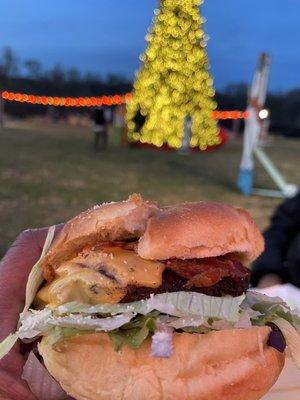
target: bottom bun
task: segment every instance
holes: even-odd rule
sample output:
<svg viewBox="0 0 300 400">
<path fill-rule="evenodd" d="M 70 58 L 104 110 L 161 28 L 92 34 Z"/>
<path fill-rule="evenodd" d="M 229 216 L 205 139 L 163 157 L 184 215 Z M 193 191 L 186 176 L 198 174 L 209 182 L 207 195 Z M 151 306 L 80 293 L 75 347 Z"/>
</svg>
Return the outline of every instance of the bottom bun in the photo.
<svg viewBox="0 0 300 400">
<path fill-rule="evenodd" d="M 38 348 L 48 370 L 68 394 L 78 400 L 217 400 L 256 400 L 261 398 L 276 381 L 284 365 L 284 355 L 266 344 L 270 333 L 270 327 L 254 327 L 249 329 L 231 330 L 201 334 L 175 333 L 173 342 L 174 346 L 172 357 L 166 359 L 150 357 L 151 340 L 147 339 L 139 349 L 124 347 L 121 352 L 115 352 L 107 334 L 102 333 L 83 335 L 58 343 L 54 348 L 48 345 L 45 337 Z"/>
</svg>

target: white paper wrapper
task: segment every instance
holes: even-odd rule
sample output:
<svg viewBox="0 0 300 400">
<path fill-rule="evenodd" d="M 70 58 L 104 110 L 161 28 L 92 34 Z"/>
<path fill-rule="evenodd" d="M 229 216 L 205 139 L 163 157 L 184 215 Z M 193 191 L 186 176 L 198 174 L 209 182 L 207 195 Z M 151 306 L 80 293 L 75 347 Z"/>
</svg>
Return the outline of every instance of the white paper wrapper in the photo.
<svg viewBox="0 0 300 400">
<path fill-rule="evenodd" d="M 66 393 L 62 390 L 61 386 L 57 383 L 47 370 L 40 362 L 32 350 L 28 358 L 23 370 L 22 379 L 26 380 L 30 389 L 35 396 L 40 400 L 71 400 L 71 397 L 68 397 Z"/>
<path fill-rule="evenodd" d="M 259 289 L 255 288 L 255 291 L 265 294 L 271 297 L 279 297 L 285 301 L 292 309 L 296 309 L 297 312 L 300 313 L 300 290 L 296 287 L 293 285 L 289 284 L 286 284 L 282 285 L 277 285 L 261 289 Z"/>
</svg>

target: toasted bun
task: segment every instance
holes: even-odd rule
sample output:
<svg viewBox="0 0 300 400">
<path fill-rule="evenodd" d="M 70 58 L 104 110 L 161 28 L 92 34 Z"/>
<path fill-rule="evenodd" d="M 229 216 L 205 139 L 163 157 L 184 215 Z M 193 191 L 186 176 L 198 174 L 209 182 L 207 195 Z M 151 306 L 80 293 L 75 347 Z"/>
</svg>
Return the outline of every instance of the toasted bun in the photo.
<svg viewBox="0 0 300 400">
<path fill-rule="evenodd" d="M 162 210 L 150 219 L 145 233 L 139 242 L 138 249 L 139 254 L 142 258 L 159 260 L 161 259 L 178 258 L 182 259 L 212 257 L 223 255 L 229 253 L 234 253 L 235 256 L 245 263 L 253 261 L 263 250 L 264 246 L 263 237 L 248 213 L 245 210 L 218 203 L 200 202 L 196 203 L 185 203 L 174 207 L 170 207 Z"/>
<path fill-rule="evenodd" d="M 45 279 L 50 280 L 55 276 L 55 270 L 65 261 L 72 258 L 87 245 L 91 246 L 102 241 L 117 241 L 135 237 L 140 238 L 137 251 L 142 258 L 156 260 L 163 260 L 171 258 L 196 258 L 213 257 L 229 253 L 233 253 L 237 258 L 246 263 L 255 259 L 263 251 L 263 239 L 259 231 L 248 213 L 244 210 L 221 204 L 204 202 L 194 203 L 185 203 L 177 206 L 160 209 L 153 203 L 142 199 L 140 195 L 134 194 L 127 200 L 122 202 L 108 203 L 97 206 L 81 214 L 67 222 L 42 262 Z"/>
<path fill-rule="evenodd" d="M 44 338 L 39 346 L 39 350 L 49 371 L 68 394 L 78 400 L 188 400 L 256 400 L 266 393 L 277 379 L 284 365 L 284 355 L 273 348 L 266 345 L 270 331 L 270 327 L 254 327 L 249 329 L 214 332 L 202 335 L 198 334 L 178 333 L 174 334 L 174 348 L 172 357 L 166 359 L 150 357 L 150 338 L 137 350 L 125 346 L 120 354 L 114 350 L 107 334 L 102 333 L 78 336 L 70 340 L 59 343 L 53 349 Z"/>
<path fill-rule="evenodd" d="M 81 249 L 88 245 L 93 245 L 98 242 L 122 240 L 135 237 L 139 237 L 144 233 L 148 219 L 158 211 L 157 207 L 154 202 L 144 201 L 139 194 L 132 194 L 127 201 L 117 202 L 105 203 L 80 214 L 66 223 L 61 232 L 53 244 L 50 250 L 42 262 L 45 278 L 49 280 L 53 277 L 53 271 L 63 262 L 71 258 Z"/>
</svg>

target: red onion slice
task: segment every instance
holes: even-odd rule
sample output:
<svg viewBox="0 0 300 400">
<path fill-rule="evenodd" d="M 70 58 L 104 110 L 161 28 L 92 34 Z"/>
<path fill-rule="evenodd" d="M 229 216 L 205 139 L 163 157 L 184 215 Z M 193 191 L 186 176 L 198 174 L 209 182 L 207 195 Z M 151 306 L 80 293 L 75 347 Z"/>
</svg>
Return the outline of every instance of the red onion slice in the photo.
<svg viewBox="0 0 300 400">
<path fill-rule="evenodd" d="M 163 327 L 158 327 L 153 336 L 152 337 L 151 352 L 151 356 L 153 357 L 164 358 L 168 358 L 172 355 L 173 347 L 173 328 L 166 326 L 161 326 Z"/>
<path fill-rule="evenodd" d="M 50 374 L 47 370 L 40 362 L 37 358 L 33 351 L 31 351 L 23 369 L 22 379 L 23 379 L 27 382 L 30 389 L 35 396 L 40 400 L 71 400 L 63 390 L 61 387 Z"/>
</svg>

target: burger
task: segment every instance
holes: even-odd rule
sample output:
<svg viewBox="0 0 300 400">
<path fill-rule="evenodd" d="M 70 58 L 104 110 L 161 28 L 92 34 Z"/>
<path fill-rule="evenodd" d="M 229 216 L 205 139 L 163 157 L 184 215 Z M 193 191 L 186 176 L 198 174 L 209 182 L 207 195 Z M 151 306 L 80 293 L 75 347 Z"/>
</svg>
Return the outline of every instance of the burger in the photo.
<svg viewBox="0 0 300 400">
<path fill-rule="evenodd" d="M 23 340 L 34 340 L 39 337 L 38 350 L 46 368 L 67 394 L 78 400 L 159 400 L 163 399 L 182 400 L 259 400 L 276 381 L 284 365 L 286 343 L 295 361 L 299 364 L 299 337 L 300 319 L 281 299 L 268 297 L 248 289 L 250 271 L 247 266 L 264 250 L 264 240 L 254 222 L 245 210 L 218 203 L 200 202 L 182 204 L 163 208 L 134 194 L 127 201 L 101 204 L 68 221 L 39 264 L 43 272 L 44 282 L 37 292 L 31 309 L 22 312 L 17 336 Z"/>
</svg>

